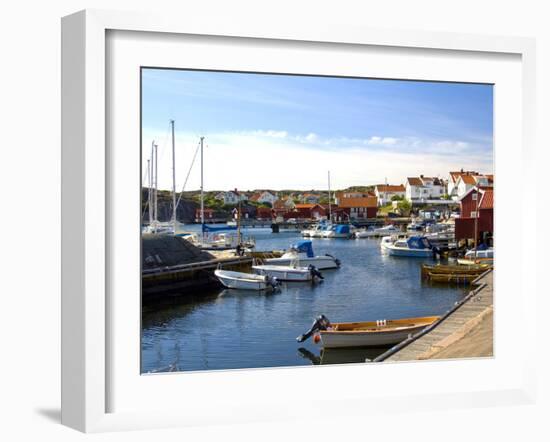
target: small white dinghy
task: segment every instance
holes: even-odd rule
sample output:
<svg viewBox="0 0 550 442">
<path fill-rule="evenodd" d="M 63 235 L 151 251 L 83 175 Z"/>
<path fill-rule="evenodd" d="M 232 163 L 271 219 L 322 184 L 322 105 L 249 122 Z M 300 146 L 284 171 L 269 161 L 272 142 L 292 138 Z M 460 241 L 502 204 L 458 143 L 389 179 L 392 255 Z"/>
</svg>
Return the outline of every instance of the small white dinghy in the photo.
<svg viewBox="0 0 550 442">
<path fill-rule="evenodd" d="M 226 288 L 248 290 L 276 290 L 279 284 L 276 278 L 266 275 L 261 275 L 216 269 L 214 273 L 217 278 Z"/>
<path fill-rule="evenodd" d="M 314 266 L 304 267 L 295 266 L 271 265 L 253 265 L 252 268 L 258 275 L 265 275 L 276 278 L 279 281 L 302 281 L 304 282 L 321 280 L 324 279 L 322 275 Z"/>
</svg>

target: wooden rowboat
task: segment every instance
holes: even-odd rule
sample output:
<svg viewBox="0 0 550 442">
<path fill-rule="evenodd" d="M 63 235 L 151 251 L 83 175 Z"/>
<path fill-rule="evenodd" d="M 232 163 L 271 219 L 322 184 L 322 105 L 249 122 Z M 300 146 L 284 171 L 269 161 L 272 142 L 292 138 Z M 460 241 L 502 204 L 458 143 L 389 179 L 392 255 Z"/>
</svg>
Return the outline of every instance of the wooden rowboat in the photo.
<svg viewBox="0 0 550 442">
<path fill-rule="evenodd" d="M 487 270 L 491 267 L 489 264 L 475 264 L 470 266 L 456 265 L 428 265 L 424 264 L 426 265 L 422 265 L 422 269 L 421 274 L 424 279 L 430 279 L 430 274 L 457 275 L 457 274 L 464 275 L 479 275 Z"/>
<path fill-rule="evenodd" d="M 479 277 L 480 274 L 476 273 L 462 273 L 464 274 L 456 273 L 433 273 L 429 272 L 428 275 L 428 279 L 434 282 L 450 283 L 463 284 L 470 284 L 474 280 Z"/>
<path fill-rule="evenodd" d="M 411 334 L 415 334 L 436 321 L 440 318 L 436 316 L 426 317 L 408 318 L 388 320 L 363 322 L 335 323 L 331 323 L 329 329 L 319 331 L 321 345 L 325 348 L 361 347 L 393 345 L 405 340 Z"/>
</svg>

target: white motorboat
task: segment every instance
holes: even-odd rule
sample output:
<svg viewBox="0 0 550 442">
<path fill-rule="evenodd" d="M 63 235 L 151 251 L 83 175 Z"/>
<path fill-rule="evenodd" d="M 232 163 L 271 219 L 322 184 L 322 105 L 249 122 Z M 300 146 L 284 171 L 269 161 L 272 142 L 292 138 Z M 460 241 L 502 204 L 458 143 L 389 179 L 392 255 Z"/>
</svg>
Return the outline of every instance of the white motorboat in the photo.
<svg viewBox="0 0 550 442">
<path fill-rule="evenodd" d="M 355 232 L 355 238 L 360 239 L 358 238 L 381 237 L 389 236 L 391 235 L 401 233 L 400 229 L 393 225 L 390 225 L 379 228 L 371 228 L 364 230 L 362 230 Z"/>
<path fill-rule="evenodd" d="M 425 328 L 431 325 L 439 319 L 437 316 L 370 321 L 366 322 L 331 323 L 324 315 L 320 315 L 314 322 L 308 331 L 297 338 L 297 342 L 302 342 L 314 335 L 314 342 L 320 342 L 324 348 L 362 347 L 377 346 L 384 346 L 396 344 L 419 332 Z"/>
<path fill-rule="evenodd" d="M 478 249 L 477 251 L 474 249 L 470 250 L 466 253 L 464 257 L 467 259 L 493 259 L 494 257 L 494 252 L 492 247 L 488 247 L 490 248 L 482 249 Z"/>
<path fill-rule="evenodd" d="M 252 268 L 258 275 L 265 275 L 276 278 L 279 281 L 305 281 L 303 282 L 322 280 L 323 278 L 320 272 L 313 266 L 305 267 L 292 266 L 272 265 L 269 264 L 265 265 L 253 265 Z"/>
<path fill-rule="evenodd" d="M 338 268 L 340 265 L 340 261 L 331 255 L 319 256 L 315 256 L 313 252 L 312 242 L 309 240 L 302 240 L 294 245 L 279 258 L 270 258 L 265 260 L 265 263 L 280 266 L 291 266 L 295 265 L 301 267 L 306 267 L 312 265 L 319 270 Z"/>
<path fill-rule="evenodd" d="M 406 239 L 398 239 L 394 242 L 388 243 L 384 243 L 384 249 L 387 250 L 390 256 L 417 257 L 427 258 L 432 257 L 434 253 L 433 248 L 426 237 L 420 236 L 412 236 Z"/>
<path fill-rule="evenodd" d="M 272 290 L 276 289 L 278 285 L 278 281 L 274 278 L 267 275 L 261 275 L 216 269 L 214 273 L 218 279 L 226 288 L 248 290 Z"/>
<path fill-rule="evenodd" d="M 321 222 L 311 227 L 312 228 L 301 231 L 301 235 L 304 237 L 322 237 L 323 232 L 330 228 L 330 224 L 326 222 Z"/>
</svg>

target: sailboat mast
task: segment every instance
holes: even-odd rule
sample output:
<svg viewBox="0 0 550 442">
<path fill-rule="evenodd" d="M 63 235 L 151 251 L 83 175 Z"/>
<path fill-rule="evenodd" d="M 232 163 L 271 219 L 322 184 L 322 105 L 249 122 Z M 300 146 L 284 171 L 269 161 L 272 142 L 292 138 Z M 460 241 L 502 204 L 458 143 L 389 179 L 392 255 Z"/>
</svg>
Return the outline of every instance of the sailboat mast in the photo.
<svg viewBox="0 0 550 442">
<path fill-rule="evenodd" d="M 200 137 L 201 160 L 201 193 L 200 197 L 201 203 L 201 225 L 204 226 L 204 196 L 203 175 L 203 143 L 204 137 Z"/>
<path fill-rule="evenodd" d="M 173 184 L 172 188 L 173 204 L 173 214 L 172 219 L 174 236 L 176 233 L 176 189 L 175 166 L 175 143 L 174 124 L 174 120 L 170 120 L 171 125 L 172 143 L 172 174 Z"/>
<path fill-rule="evenodd" d="M 151 159 L 148 159 L 147 162 L 148 187 L 148 199 L 147 206 L 148 204 L 149 221 L 149 225 L 153 224 L 152 223 L 152 178 L 151 163 Z"/>
<path fill-rule="evenodd" d="M 330 171 L 328 171 L 328 192 L 329 210 L 329 222 L 333 221 L 332 220 L 331 211 L 331 196 L 330 179 Z"/>
<path fill-rule="evenodd" d="M 479 189 L 476 185 L 475 189 L 476 195 L 476 209 L 474 223 L 474 228 L 475 232 L 474 233 L 474 263 L 477 259 L 477 252 L 478 232 L 478 228 L 479 206 L 479 202 L 480 198 Z"/>
<path fill-rule="evenodd" d="M 158 145 L 153 142 L 154 156 L 154 184 L 153 182 L 154 187 L 154 191 L 153 196 L 154 202 L 153 207 L 154 211 L 153 216 L 153 221 L 158 221 Z"/>
</svg>

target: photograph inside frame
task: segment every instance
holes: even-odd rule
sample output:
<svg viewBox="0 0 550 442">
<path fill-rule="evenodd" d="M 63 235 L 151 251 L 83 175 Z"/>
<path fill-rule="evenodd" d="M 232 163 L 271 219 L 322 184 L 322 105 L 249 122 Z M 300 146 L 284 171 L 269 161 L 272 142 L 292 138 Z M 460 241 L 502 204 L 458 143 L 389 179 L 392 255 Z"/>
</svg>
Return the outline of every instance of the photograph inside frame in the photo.
<svg viewBox="0 0 550 442">
<path fill-rule="evenodd" d="M 493 357 L 493 206 L 494 178 L 493 129 L 493 85 L 484 84 L 153 68 L 141 68 L 141 200 L 142 264 L 141 373 L 235 369 Z"/>
</svg>

